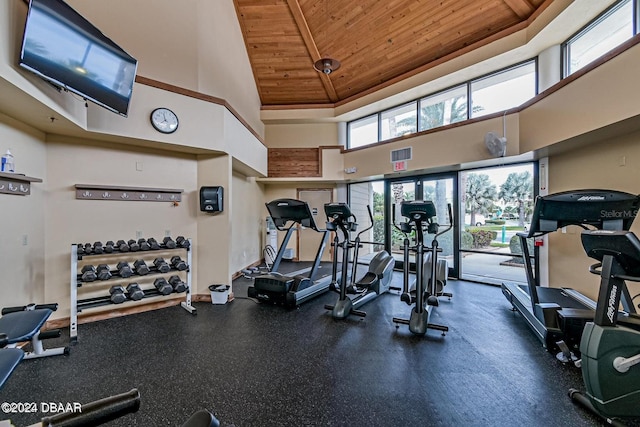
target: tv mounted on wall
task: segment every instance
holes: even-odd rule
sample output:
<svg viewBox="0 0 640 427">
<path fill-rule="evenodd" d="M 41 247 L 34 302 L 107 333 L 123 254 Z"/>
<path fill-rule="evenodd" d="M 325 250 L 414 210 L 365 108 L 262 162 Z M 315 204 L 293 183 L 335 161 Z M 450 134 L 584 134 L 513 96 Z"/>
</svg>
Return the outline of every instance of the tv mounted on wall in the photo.
<svg viewBox="0 0 640 427">
<path fill-rule="evenodd" d="M 35 73 L 56 86 L 75 93 L 82 97 L 125 117 L 127 114 L 137 67 L 137 60 L 133 58 L 62 0 L 30 0 L 22 44 L 20 59 L 20 66 Z"/>
</svg>

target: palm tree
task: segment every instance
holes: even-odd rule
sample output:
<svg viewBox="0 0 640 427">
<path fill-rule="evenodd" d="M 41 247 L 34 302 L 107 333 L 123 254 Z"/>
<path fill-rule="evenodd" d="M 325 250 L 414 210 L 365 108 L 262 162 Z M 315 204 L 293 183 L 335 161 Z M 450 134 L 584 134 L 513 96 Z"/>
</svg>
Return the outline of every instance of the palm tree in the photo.
<svg viewBox="0 0 640 427">
<path fill-rule="evenodd" d="M 515 172 L 508 175 L 507 179 L 500 187 L 499 197 L 507 203 L 516 203 L 518 212 L 518 216 L 519 226 L 524 226 L 525 212 L 526 205 L 531 202 L 533 194 L 533 185 L 532 176 L 529 171 L 519 173 Z"/>
<path fill-rule="evenodd" d="M 465 189 L 465 212 L 470 213 L 470 224 L 474 226 L 476 213 L 483 214 L 489 214 L 490 210 L 493 206 L 497 193 L 496 186 L 490 182 L 489 175 L 483 174 L 469 173 L 467 175 Z"/>
</svg>

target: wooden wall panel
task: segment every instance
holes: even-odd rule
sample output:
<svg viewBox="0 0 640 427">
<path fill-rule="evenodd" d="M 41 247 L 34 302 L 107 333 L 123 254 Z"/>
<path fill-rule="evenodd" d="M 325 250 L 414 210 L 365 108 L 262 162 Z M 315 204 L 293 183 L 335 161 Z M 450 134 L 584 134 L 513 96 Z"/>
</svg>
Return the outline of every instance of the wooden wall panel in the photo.
<svg viewBox="0 0 640 427">
<path fill-rule="evenodd" d="M 322 176 L 320 152 L 320 148 L 270 148 L 268 151 L 268 175 L 271 178 L 284 177 L 318 177 Z"/>
</svg>

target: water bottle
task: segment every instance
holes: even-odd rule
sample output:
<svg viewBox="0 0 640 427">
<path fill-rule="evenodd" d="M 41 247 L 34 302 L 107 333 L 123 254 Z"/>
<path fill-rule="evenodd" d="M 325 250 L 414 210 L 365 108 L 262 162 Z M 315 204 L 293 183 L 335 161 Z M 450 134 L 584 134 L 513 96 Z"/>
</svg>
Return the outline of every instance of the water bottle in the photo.
<svg viewBox="0 0 640 427">
<path fill-rule="evenodd" d="M 14 158 L 10 151 L 11 150 L 7 150 L 5 154 L 3 155 L 1 159 L 0 170 L 2 172 L 8 172 L 12 173 L 16 171 L 15 170 Z"/>
</svg>

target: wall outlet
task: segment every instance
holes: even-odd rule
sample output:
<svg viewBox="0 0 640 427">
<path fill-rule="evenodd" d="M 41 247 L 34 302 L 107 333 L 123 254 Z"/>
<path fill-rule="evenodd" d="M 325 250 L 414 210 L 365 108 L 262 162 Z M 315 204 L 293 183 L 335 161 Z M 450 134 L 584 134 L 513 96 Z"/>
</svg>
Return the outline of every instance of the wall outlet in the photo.
<svg viewBox="0 0 640 427">
<path fill-rule="evenodd" d="M 25 233 L 22 237 L 22 245 L 27 246 L 28 244 L 28 235 L 26 234 Z"/>
<path fill-rule="evenodd" d="M 136 231 L 136 238 L 139 239 L 143 237 L 143 232 L 141 231 Z"/>
<path fill-rule="evenodd" d="M 167 229 L 166 231 L 165 229 L 165 237 L 170 237 L 171 235 L 171 231 Z"/>
</svg>

